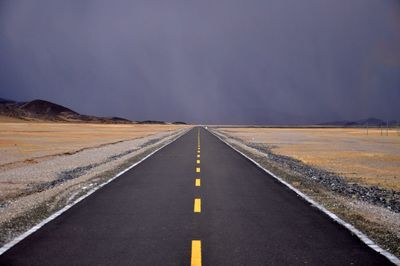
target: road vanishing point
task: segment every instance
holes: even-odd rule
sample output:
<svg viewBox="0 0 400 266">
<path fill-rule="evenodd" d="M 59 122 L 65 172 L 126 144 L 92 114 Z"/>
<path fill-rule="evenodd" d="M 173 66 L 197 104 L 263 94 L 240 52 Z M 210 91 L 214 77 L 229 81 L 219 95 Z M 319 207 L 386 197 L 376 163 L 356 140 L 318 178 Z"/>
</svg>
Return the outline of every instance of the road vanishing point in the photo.
<svg viewBox="0 0 400 266">
<path fill-rule="evenodd" d="M 178 139 L 100 189 L 24 239 L 0 256 L 0 265 L 390 265 L 389 260 L 369 247 L 350 232 L 258 167 L 203 128 L 196 127 Z"/>
</svg>

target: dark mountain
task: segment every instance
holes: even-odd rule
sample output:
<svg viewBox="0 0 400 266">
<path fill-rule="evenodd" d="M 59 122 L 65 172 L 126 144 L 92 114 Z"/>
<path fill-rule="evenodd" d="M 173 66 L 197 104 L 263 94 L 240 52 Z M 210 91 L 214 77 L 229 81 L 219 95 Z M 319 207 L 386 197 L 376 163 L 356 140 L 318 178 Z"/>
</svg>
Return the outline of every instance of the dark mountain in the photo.
<svg viewBox="0 0 400 266">
<path fill-rule="evenodd" d="M 118 123 L 130 123 L 133 122 L 129 120 L 124 118 L 118 117 L 110 117 L 112 118 L 108 118 L 112 121 Z"/>
<path fill-rule="evenodd" d="M 70 109 L 60 105 L 43 100 L 33 100 L 33 101 L 22 104 L 19 108 L 25 111 L 26 112 L 40 116 L 47 116 L 51 117 L 65 114 L 66 115 L 80 115 L 76 112 Z"/>
<path fill-rule="evenodd" d="M 386 126 L 388 122 L 390 127 L 397 126 L 398 122 L 393 120 L 389 121 L 383 120 L 376 118 L 366 118 L 368 119 L 364 119 L 355 121 L 349 121 L 345 120 L 341 121 L 334 121 L 325 123 L 321 123 L 317 125 L 330 126 L 351 127 L 367 127 L 365 126 L 373 127 Z"/>
<path fill-rule="evenodd" d="M 132 121 L 123 118 L 115 117 L 108 118 L 106 117 L 100 117 L 84 115 L 78 113 L 64 106 L 47 101 L 43 100 L 35 100 L 28 102 L 17 102 L 4 99 L 0 98 L 0 115 L 24 120 L 29 121 L 43 121 L 66 122 L 77 122 L 100 123 L 132 123 Z"/>
<path fill-rule="evenodd" d="M 0 98 L 0 104 L 3 103 L 15 103 L 15 101 L 10 100 L 2 98 Z"/>
<path fill-rule="evenodd" d="M 142 124 L 167 124 L 167 123 L 163 121 L 151 120 L 146 120 L 144 121 L 140 121 L 137 123 Z"/>
</svg>

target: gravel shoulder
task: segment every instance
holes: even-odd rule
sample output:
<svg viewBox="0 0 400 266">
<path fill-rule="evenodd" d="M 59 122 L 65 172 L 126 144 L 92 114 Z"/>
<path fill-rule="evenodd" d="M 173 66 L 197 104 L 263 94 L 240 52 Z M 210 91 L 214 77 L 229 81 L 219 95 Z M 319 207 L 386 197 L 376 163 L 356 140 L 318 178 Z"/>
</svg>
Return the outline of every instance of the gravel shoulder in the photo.
<svg viewBox="0 0 400 266">
<path fill-rule="evenodd" d="M 162 132 L 148 136 L 100 146 L 82 150 L 75 153 L 56 156 L 45 160 L 1 170 L 0 174 L 0 245 L 3 245 L 41 221 L 89 191 L 100 184 L 105 182 L 120 172 L 160 147 L 186 133 L 189 128 L 182 128 L 174 131 Z"/>
<path fill-rule="evenodd" d="M 353 225 L 367 235 L 382 247 L 398 257 L 400 257 L 400 193 L 397 191 L 386 189 L 375 186 L 366 186 L 355 183 L 348 183 L 346 179 L 335 173 L 313 167 L 291 157 L 275 154 L 268 145 L 260 143 L 255 143 L 237 138 L 213 128 L 210 130 L 242 152 L 256 161 L 319 203 L 345 221 Z"/>
</svg>

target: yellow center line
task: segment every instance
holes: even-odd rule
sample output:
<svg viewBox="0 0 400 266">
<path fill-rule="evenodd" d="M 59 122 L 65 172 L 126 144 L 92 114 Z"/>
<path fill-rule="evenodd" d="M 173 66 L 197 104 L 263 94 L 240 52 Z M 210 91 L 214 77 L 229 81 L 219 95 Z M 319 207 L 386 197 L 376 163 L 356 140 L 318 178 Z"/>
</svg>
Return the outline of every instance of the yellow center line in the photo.
<svg viewBox="0 0 400 266">
<path fill-rule="evenodd" d="M 191 262 L 191 266 L 201 266 L 202 264 L 201 244 L 201 240 L 192 240 Z M 201 199 L 199 198 L 195 198 L 194 201 L 194 213 L 201 213 Z M 200 128 L 198 128 L 198 142 L 197 157 L 196 164 L 200 165 Z M 195 182 L 195 186 L 200 188 L 201 184 L 201 179 L 196 177 Z M 196 167 L 196 173 L 200 173 L 200 167 Z"/>
<path fill-rule="evenodd" d="M 191 259 L 191 266 L 201 266 L 202 264 L 201 247 L 201 241 L 199 240 L 192 240 L 192 244 Z"/>
<path fill-rule="evenodd" d="M 199 198 L 195 198 L 194 203 L 194 212 L 197 213 L 201 213 L 201 199 Z"/>
</svg>

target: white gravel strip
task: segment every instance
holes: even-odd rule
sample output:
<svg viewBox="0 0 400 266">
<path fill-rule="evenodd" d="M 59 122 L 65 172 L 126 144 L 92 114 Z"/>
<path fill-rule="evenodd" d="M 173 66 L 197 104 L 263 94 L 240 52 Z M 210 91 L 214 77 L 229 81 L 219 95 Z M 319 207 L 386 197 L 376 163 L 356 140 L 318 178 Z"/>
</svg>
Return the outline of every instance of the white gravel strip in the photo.
<svg viewBox="0 0 400 266">
<path fill-rule="evenodd" d="M 24 184 L 33 183 L 40 183 L 54 180 L 60 172 L 67 170 L 94 164 L 105 161 L 109 157 L 123 153 L 132 149 L 137 149 L 148 141 L 166 137 L 172 133 L 170 132 L 161 132 L 148 137 L 125 141 L 96 148 L 84 150 L 75 154 L 70 155 L 56 156 L 52 159 L 39 162 L 35 164 L 25 165 L 14 169 L 4 170 L 0 172 L 0 181 L 5 182 Z"/>
<path fill-rule="evenodd" d="M 114 171 L 119 168 L 127 161 L 141 154 L 147 150 L 158 146 L 184 133 L 185 129 L 176 131 L 159 133 L 139 139 L 131 140 L 115 144 L 111 144 L 101 147 L 87 149 L 72 155 L 57 156 L 49 160 L 44 161 L 31 165 L 27 165 L 0 173 L 0 187 L 3 194 L 1 197 L 7 196 L 12 198 L 2 203 L 0 207 L 0 232 L 2 236 L 2 241 L 7 241 L 12 238 L 23 229 L 17 225 L 10 228 L 10 225 L 2 226 L 16 218 L 34 214 L 29 214 L 29 211 L 38 207 L 46 203 L 47 207 L 51 209 L 65 200 L 74 201 L 75 198 L 85 193 L 91 189 L 90 184 L 96 185 L 107 177 L 105 174 L 109 171 Z M 66 180 L 59 180 L 66 174 L 61 174 L 77 167 L 83 167 L 84 171 L 78 170 L 76 175 L 74 174 L 72 179 Z M 108 160 L 112 156 L 119 155 L 123 154 L 112 160 Z M 85 168 L 92 163 L 94 167 Z M 23 194 L 12 195 L 16 193 L 26 192 Z M 148 141 L 156 142 L 150 145 Z M 53 182 L 57 182 L 52 187 Z M 27 192 L 27 188 L 32 189 Z M 145 144 L 145 147 L 139 148 Z M 131 150 L 135 151 L 126 153 Z"/>
<path fill-rule="evenodd" d="M 24 233 L 15 238 L 11 241 L 7 243 L 2 247 L 0 249 L 0 255 L 4 253 L 8 250 L 27 237 L 38 230 L 46 224 L 56 218 L 76 204 L 83 200 L 92 194 L 96 191 L 114 180 L 123 174 L 139 164 L 157 152 L 173 142 L 189 131 L 187 130 L 182 134 L 178 134 L 178 136 L 169 141 L 159 148 L 149 154 L 139 161 L 130 166 L 113 177 L 105 182 L 97 186 L 89 191 L 84 195 L 80 197 L 60 210 L 56 212 L 46 219 L 31 228 Z"/>
</svg>

